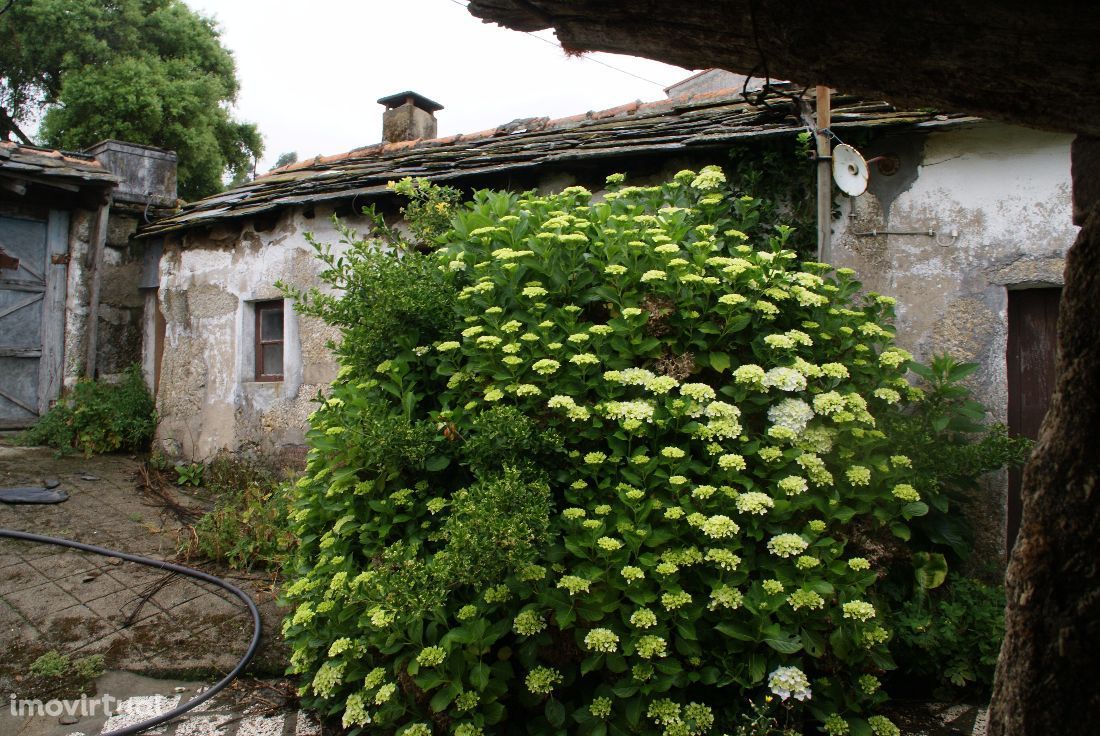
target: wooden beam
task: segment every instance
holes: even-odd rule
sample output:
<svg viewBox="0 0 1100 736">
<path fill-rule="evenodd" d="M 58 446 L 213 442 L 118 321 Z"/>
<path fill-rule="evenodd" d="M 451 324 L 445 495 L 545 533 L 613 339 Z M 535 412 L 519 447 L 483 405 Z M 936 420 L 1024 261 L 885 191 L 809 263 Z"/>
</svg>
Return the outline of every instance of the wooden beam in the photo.
<svg viewBox="0 0 1100 736">
<path fill-rule="evenodd" d="M 87 317 L 86 338 L 85 375 L 92 380 L 96 377 L 98 346 L 98 333 L 99 303 L 101 290 L 102 268 L 109 216 L 110 200 L 98 209 L 91 233 L 92 237 L 89 249 L 89 300 Z"/>
<path fill-rule="evenodd" d="M 831 112 L 830 89 L 825 86 L 816 86 L 816 129 L 815 133 L 817 157 L 817 222 L 818 228 L 817 261 L 825 261 L 831 257 L 832 183 L 831 136 L 829 129 L 831 122 Z"/>
</svg>

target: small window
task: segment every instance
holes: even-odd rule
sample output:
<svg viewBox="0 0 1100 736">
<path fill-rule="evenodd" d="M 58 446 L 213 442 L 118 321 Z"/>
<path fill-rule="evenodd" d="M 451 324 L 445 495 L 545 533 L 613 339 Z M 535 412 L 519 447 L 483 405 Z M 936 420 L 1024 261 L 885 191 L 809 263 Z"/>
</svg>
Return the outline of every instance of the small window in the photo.
<svg viewBox="0 0 1100 736">
<path fill-rule="evenodd" d="M 284 349 L 284 305 L 282 299 L 255 303 L 255 381 L 282 381 L 284 369 L 283 365 Z"/>
</svg>

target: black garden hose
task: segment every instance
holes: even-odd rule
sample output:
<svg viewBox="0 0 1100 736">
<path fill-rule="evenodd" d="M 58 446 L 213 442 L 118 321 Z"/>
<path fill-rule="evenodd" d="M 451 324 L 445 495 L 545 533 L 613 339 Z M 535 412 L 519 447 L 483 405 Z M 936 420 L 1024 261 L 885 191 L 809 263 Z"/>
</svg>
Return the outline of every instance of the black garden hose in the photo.
<svg viewBox="0 0 1100 736">
<path fill-rule="evenodd" d="M 234 668 L 222 679 L 209 689 L 182 705 L 170 711 L 130 726 L 104 734 L 102 736 L 130 736 L 175 719 L 213 697 L 239 676 L 254 656 L 259 644 L 261 635 L 261 621 L 259 612 L 255 604 L 245 592 L 230 583 L 201 571 L 168 562 L 152 559 L 69 540 L 0 528 L 0 538 L 8 538 L 71 548 L 174 572 L 214 584 L 232 593 L 245 603 L 252 617 L 254 629 L 250 644 L 246 652 Z"/>
</svg>

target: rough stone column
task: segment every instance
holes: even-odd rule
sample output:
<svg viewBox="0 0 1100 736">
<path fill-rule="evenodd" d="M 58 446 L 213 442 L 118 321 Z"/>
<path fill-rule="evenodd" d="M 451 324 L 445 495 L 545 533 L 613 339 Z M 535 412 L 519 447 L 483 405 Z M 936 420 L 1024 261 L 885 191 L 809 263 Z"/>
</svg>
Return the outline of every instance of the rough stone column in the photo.
<svg viewBox="0 0 1100 736">
<path fill-rule="evenodd" d="M 1032 736 L 1094 734 L 1100 729 L 1100 692 L 1096 677 L 1100 663 L 1100 507 L 1100 320 L 1096 317 L 1100 298 L 1100 138 L 1078 136 L 1073 145 L 1074 220 L 1084 226 L 1068 255 L 1059 321 L 1058 383 L 1033 456 L 1024 472 L 1022 527 L 1006 573 L 1006 636 L 998 664 L 990 716 L 989 736 Z"/>
</svg>

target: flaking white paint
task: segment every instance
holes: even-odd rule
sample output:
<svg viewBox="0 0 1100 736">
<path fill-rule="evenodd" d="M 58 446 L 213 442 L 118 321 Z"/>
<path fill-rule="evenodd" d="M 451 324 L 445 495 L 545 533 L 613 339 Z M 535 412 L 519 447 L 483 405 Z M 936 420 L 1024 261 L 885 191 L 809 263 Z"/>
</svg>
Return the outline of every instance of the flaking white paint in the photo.
<svg viewBox="0 0 1100 736">
<path fill-rule="evenodd" d="M 1007 421 L 1007 289 L 1019 286 L 1060 285 L 1065 254 L 1077 234 L 1071 219 L 1070 136 L 984 122 L 971 127 L 926 134 L 915 181 L 890 204 L 888 221 L 881 221 L 882 206 L 870 192 L 856 198 L 840 197 L 842 216 L 835 226 L 834 247 L 825 260 L 855 269 L 866 289 L 897 298 L 897 340 L 923 360 L 943 352 L 982 365 L 969 382 L 977 397 L 989 408 L 991 421 Z M 998 502 L 987 504 L 989 517 L 979 522 L 979 557 L 991 561 L 1003 556 L 1003 496 L 1006 486 L 1003 478 L 991 481 Z M 920 235 L 859 236 L 854 233 L 876 229 L 880 231 L 937 231 L 938 239 Z M 872 166 L 872 178 L 882 175 Z"/>
<path fill-rule="evenodd" d="M 340 234 L 328 218 L 307 218 L 296 210 L 282 218 L 269 232 L 255 232 L 248 224 L 242 232 L 223 238 L 189 239 L 167 243 L 161 265 L 160 299 L 167 321 L 161 376 L 183 375 L 179 363 L 193 364 L 187 380 L 162 380 L 157 396 L 161 420 L 157 437 L 171 450 L 193 458 L 207 458 L 222 449 L 238 450 L 252 447 L 268 453 L 303 443 L 307 415 L 320 386 L 305 383 L 305 375 L 335 375 L 335 360 L 325 351 L 318 366 L 317 350 L 303 351 L 303 340 L 317 340 L 317 330 L 312 327 L 304 333 L 291 301 L 284 303 L 284 381 L 259 383 L 254 380 L 254 302 L 283 297 L 275 284 L 281 279 L 299 287 L 322 286 L 317 275 L 323 269 L 304 233 L 313 232 L 319 241 L 341 248 Z M 348 224 L 366 227 L 366 221 L 349 217 Z M 186 307 L 173 309 L 182 300 Z"/>
</svg>

